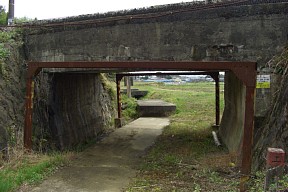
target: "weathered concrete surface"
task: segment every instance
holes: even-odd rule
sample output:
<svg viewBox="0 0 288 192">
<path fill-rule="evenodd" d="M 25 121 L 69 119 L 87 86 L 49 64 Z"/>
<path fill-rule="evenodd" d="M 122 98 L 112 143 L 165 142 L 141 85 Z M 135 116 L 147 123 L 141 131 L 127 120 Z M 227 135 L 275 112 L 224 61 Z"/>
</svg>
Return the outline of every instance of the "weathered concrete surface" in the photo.
<svg viewBox="0 0 288 192">
<path fill-rule="evenodd" d="M 171 115 L 176 109 L 176 105 L 171 103 L 166 102 L 162 100 L 158 100 L 154 99 L 156 100 L 138 100 L 137 103 L 137 111 L 139 116 L 142 117 L 163 117 Z"/>
<path fill-rule="evenodd" d="M 1 57 L 0 60 L 0 167 L 2 163 L 2 151 L 4 154 L 6 150 L 2 150 L 7 147 L 7 142 L 10 141 L 12 145 L 12 143 L 17 142 L 17 145 L 21 143 L 23 135 L 22 134 L 22 130 L 24 122 L 24 110 L 25 92 L 26 70 L 23 52 L 21 51 L 20 46 L 17 37 L 15 41 L 11 40 L 13 42 L 4 44 L 5 50 L 9 52 L 9 56 L 5 59 Z M 5 31 L 8 29 L 2 29 Z"/>
<path fill-rule="evenodd" d="M 63 26 L 52 28 L 49 30 L 38 30 L 39 34 L 35 33 L 35 29 L 27 38 L 26 46 L 29 56 L 29 60 L 38 61 L 88 61 L 107 60 L 111 61 L 132 60 L 222 60 L 244 60 L 257 61 L 261 66 L 276 53 L 281 51 L 287 42 L 288 19 L 287 8 L 287 2 L 283 3 L 264 4 L 241 6 L 224 7 L 194 11 L 180 12 L 176 14 L 171 14 L 158 18 L 152 18 L 136 20 L 108 22 L 94 25 L 70 26 Z M 145 12 L 158 12 L 153 8 Z M 69 21 L 69 17 L 67 19 L 58 21 L 59 23 Z M 100 17 L 96 15 L 95 18 L 91 17 L 90 22 Z M 177 8 L 170 8 L 171 12 L 177 10 Z M 81 17 L 73 19 L 80 21 Z M 99 15 L 104 19 L 106 15 Z M 127 15 L 132 14 L 127 11 Z M 114 17 L 118 14 L 114 12 Z"/>
<path fill-rule="evenodd" d="M 225 102 L 225 106 L 219 130 L 219 134 L 222 140 L 228 148 L 230 153 L 237 153 L 241 148 L 242 139 L 243 133 L 244 123 L 243 118 L 244 120 L 245 98 L 245 87 L 241 81 L 231 72 L 227 72 L 225 75 L 225 93 L 224 91 Z"/>
<path fill-rule="evenodd" d="M 69 148 L 75 145 L 100 135 L 113 129 L 114 114 L 115 110 L 113 104 L 112 105 L 113 96 L 109 94 L 104 84 L 104 76 L 100 74 L 86 74 L 70 73 L 60 74 L 58 73 L 50 75 L 49 83 L 44 84 L 46 79 L 40 81 L 42 84 L 42 89 L 46 86 L 46 96 L 41 95 L 45 90 L 38 90 L 35 99 L 36 106 L 35 121 L 47 126 L 43 128 L 45 132 L 51 133 L 51 136 L 47 138 L 50 147 L 54 145 L 56 147 L 62 149 Z M 42 139 L 41 131 L 43 132 L 39 126 L 34 126 L 34 135 Z M 42 102 L 42 106 L 38 105 Z"/>
<path fill-rule="evenodd" d="M 83 192 L 117 192 L 126 186 L 127 186 L 131 178 L 135 176 L 136 172 L 135 168 L 139 163 L 146 149 L 153 144 L 157 136 L 161 134 L 164 127 L 169 125 L 169 120 L 166 118 L 139 118 L 131 123 L 115 131 L 95 145 L 96 146 L 91 147 L 80 154 L 79 157 L 71 162 L 71 166 L 59 171 L 39 185 L 39 186 L 28 190 L 35 192 L 60 192 L 58 191 L 72 192 L 76 191 Z"/>
</svg>

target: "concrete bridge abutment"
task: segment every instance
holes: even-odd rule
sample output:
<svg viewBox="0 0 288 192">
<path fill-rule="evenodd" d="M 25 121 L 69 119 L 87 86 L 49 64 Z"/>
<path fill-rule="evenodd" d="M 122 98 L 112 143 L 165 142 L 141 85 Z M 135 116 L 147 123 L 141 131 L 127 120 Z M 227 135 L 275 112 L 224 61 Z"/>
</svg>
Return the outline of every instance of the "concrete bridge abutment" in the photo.
<svg viewBox="0 0 288 192">
<path fill-rule="evenodd" d="M 168 7 L 159 12 L 153 9 L 143 10 L 138 13 L 133 11 L 125 13 L 116 13 L 112 15 L 99 15 L 83 17 L 68 19 L 41 23 L 38 28 L 28 31 L 25 44 L 29 60 L 37 62 L 53 62 L 57 61 L 66 62 L 84 61 L 95 62 L 104 61 L 108 62 L 119 61 L 128 62 L 149 61 L 173 61 L 177 62 L 184 61 L 228 61 L 232 63 L 238 61 L 252 61 L 258 63 L 258 69 L 276 54 L 280 52 L 287 44 L 288 25 L 287 2 L 264 4 L 247 1 L 251 4 L 222 6 L 197 8 L 193 7 L 179 8 Z M 245 75 L 240 78 L 229 72 L 226 77 L 225 98 L 226 105 L 220 128 L 220 134 L 229 149 L 233 152 L 241 149 L 243 141 L 240 140 L 245 133 L 244 126 L 253 127 L 253 115 L 247 116 L 243 111 L 243 102 L 251 100 L 254 95 L 251 85 L 243 85 L 238 79 L 245 80 Z M 250 117 L 248 126 L 241 119 Z M 252 144 L 251 136 L 249 132 L 248 145 Z M 256 115 L 261 103 L 256 106 Z M 229 139 L 229 135 L 233 135 L 234 140 Z M 251 158 L 245 160 L 250 163 Z M 254 103 L 249 102 L 254 108 Z M 152 68 L 144 68 L 148 71 Z M 249 111 L 253 110 L 251 105 Z"/>
</svg>

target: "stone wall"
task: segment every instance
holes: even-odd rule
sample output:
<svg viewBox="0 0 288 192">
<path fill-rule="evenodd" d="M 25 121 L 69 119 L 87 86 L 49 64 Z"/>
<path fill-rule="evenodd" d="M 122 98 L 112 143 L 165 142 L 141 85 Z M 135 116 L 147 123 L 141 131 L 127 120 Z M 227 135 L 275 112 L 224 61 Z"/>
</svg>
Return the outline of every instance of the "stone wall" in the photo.
<svg viewBox="0 0 288 192">
<path fill-rule="evenodd" d="M 25 79 L 26 71 L 26 64 L 24 60 L 23 52 L 20 46 L 14 42 L 10 44 L 9 51 L 10 53 L 8 58 L 4 60 L 5 61 L 0 60 L 0 165 L 1 163 L 1 154 L 2 150 L 7 153 L 7 147 L 9 143 L 11 147 L 19 144 L 21 147 L 23 139 L 24 112 L 25 92 L 25 87 L 26 77 Z"/>
<path fill-rule="evenodd" d="M 41 82 L 37 87 L 35 98 L 34 100 L 35 104 L 34 115 L 35 113 L 34 124 L 34 134 L 37 138 L 36 142 L 44 148 L 46 147 L 41 138 L 49 140 L 49 147 L 63 149 L 70 148 L 80 143 L 86 142 L 90 139 L 95 138 L 104 133 L 110 131 L 113 127 L 114 116 L 113 95 L 110 96 L 103 83 L 105 81 L 103 75 L 99 74 L 58 73 L 51 73 L 48 77 L 42 78 L 37 82 Z M 45 99 L 41 101 L 43 95 Z M 49 92 L 44 94 L 45 90 Z"/>
</svg>

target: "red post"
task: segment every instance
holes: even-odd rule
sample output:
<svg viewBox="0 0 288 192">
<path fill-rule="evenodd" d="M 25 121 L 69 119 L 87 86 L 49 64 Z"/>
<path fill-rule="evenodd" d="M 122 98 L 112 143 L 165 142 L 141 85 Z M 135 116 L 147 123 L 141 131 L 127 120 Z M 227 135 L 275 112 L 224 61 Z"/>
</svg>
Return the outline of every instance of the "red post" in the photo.
<svg viewBox="0 0 288 192">
<path fill-rule="evenodd" d="M 252 161 L 252 150 L 253 140 L 254 120 L 254 104 L 255 86 L 246 86 L 246 94 L 245 111 L 244 132 L 243 136 L 242 151 L 242 161 L 241 172 L 242 176 L 240 182 L 240 191 L 243 192 L 247 190 L 247 181 L 249 180 L 250 176 Z"/>
<path fill-rule="evenodd" d="M 120 84 L 122 77 L 123 76 L 120 76 L 116 75 L 117 92 L 117 105 L 118 117 L 119 119 L 122 118 L 122 114 L 121 103 L 121 95 L 120 90 L 121 92 Z"/>
<path fill-rule="evenodd" d="M 214 79 L 215 83 L 215 125 L 217 128 L 220 124 L 220 93 L 219 86 L 220 88 L 219 81 L 219 72 L 214 72 L 213 74 L 212 72 L 210 76 Z"/>
<path fill-rule="evenodd" d="M 217 73 L 217 75 L 215 77 L 215 106 L 216 104 L 215 109 L 216 110 L 215 112 L 216 118 L 215 116 L 216 120 L 216 126 L 219 126 L 220 124 L 220 93 L 219 86 L 220 88 L 219 81 L 219 73 Z"/>
<path fill-rule="evenodd" d="M 32 77 L 28 77 L 26 85 L 26 96 L 25 111 L 25 115 L 24 134 L 24 148 L 28 150 L 31 150 L 32 148 L 32 120 L 33 106 L 34 88 L 34 83 Z"/>
</svg>

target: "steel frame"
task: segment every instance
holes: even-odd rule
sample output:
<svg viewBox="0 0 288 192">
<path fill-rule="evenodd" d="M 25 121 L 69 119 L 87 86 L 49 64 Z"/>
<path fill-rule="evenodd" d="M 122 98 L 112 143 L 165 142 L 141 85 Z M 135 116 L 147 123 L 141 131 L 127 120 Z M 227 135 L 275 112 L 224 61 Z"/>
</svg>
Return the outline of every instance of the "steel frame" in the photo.
<svg viewBox="0 0 288 192">
<path fill-rule="evenodd" d="M 217 71 L 232 71 L 245 86 L 246 88 L 245 114 L 244 119 L 244 129 L 242 147 L 241 175 L 242 174 L 240 185 L 240 191 L 246 191 L 246 182 L 249 178 L 251 170 L 252 158 L 253 131 L 254 127 L 254 99 L 256 82 L 257 66 L 257 62 L 237 62 L 215 61 L 206 61 L 202 62 L 192 61 L 141 61 L 133 62 L 129 61 L 115 62 L 100 61 L 98 62 L 29 62 L 28 65 L 26 95 L 25 114 L 24 137 L 24 147 L 30 151 L 32 148 L 32 124 L 33 102 L 34 89 L 33 82 L 34 77 L 44 68 L 80 68 L 107 69 L 117 71 L 159 71 L 204 71 L 208 72 Z M 120 84 L 117 83 L 117 88 L 119 85 L 119 92 L 120 90 Z"/>
</svg>

